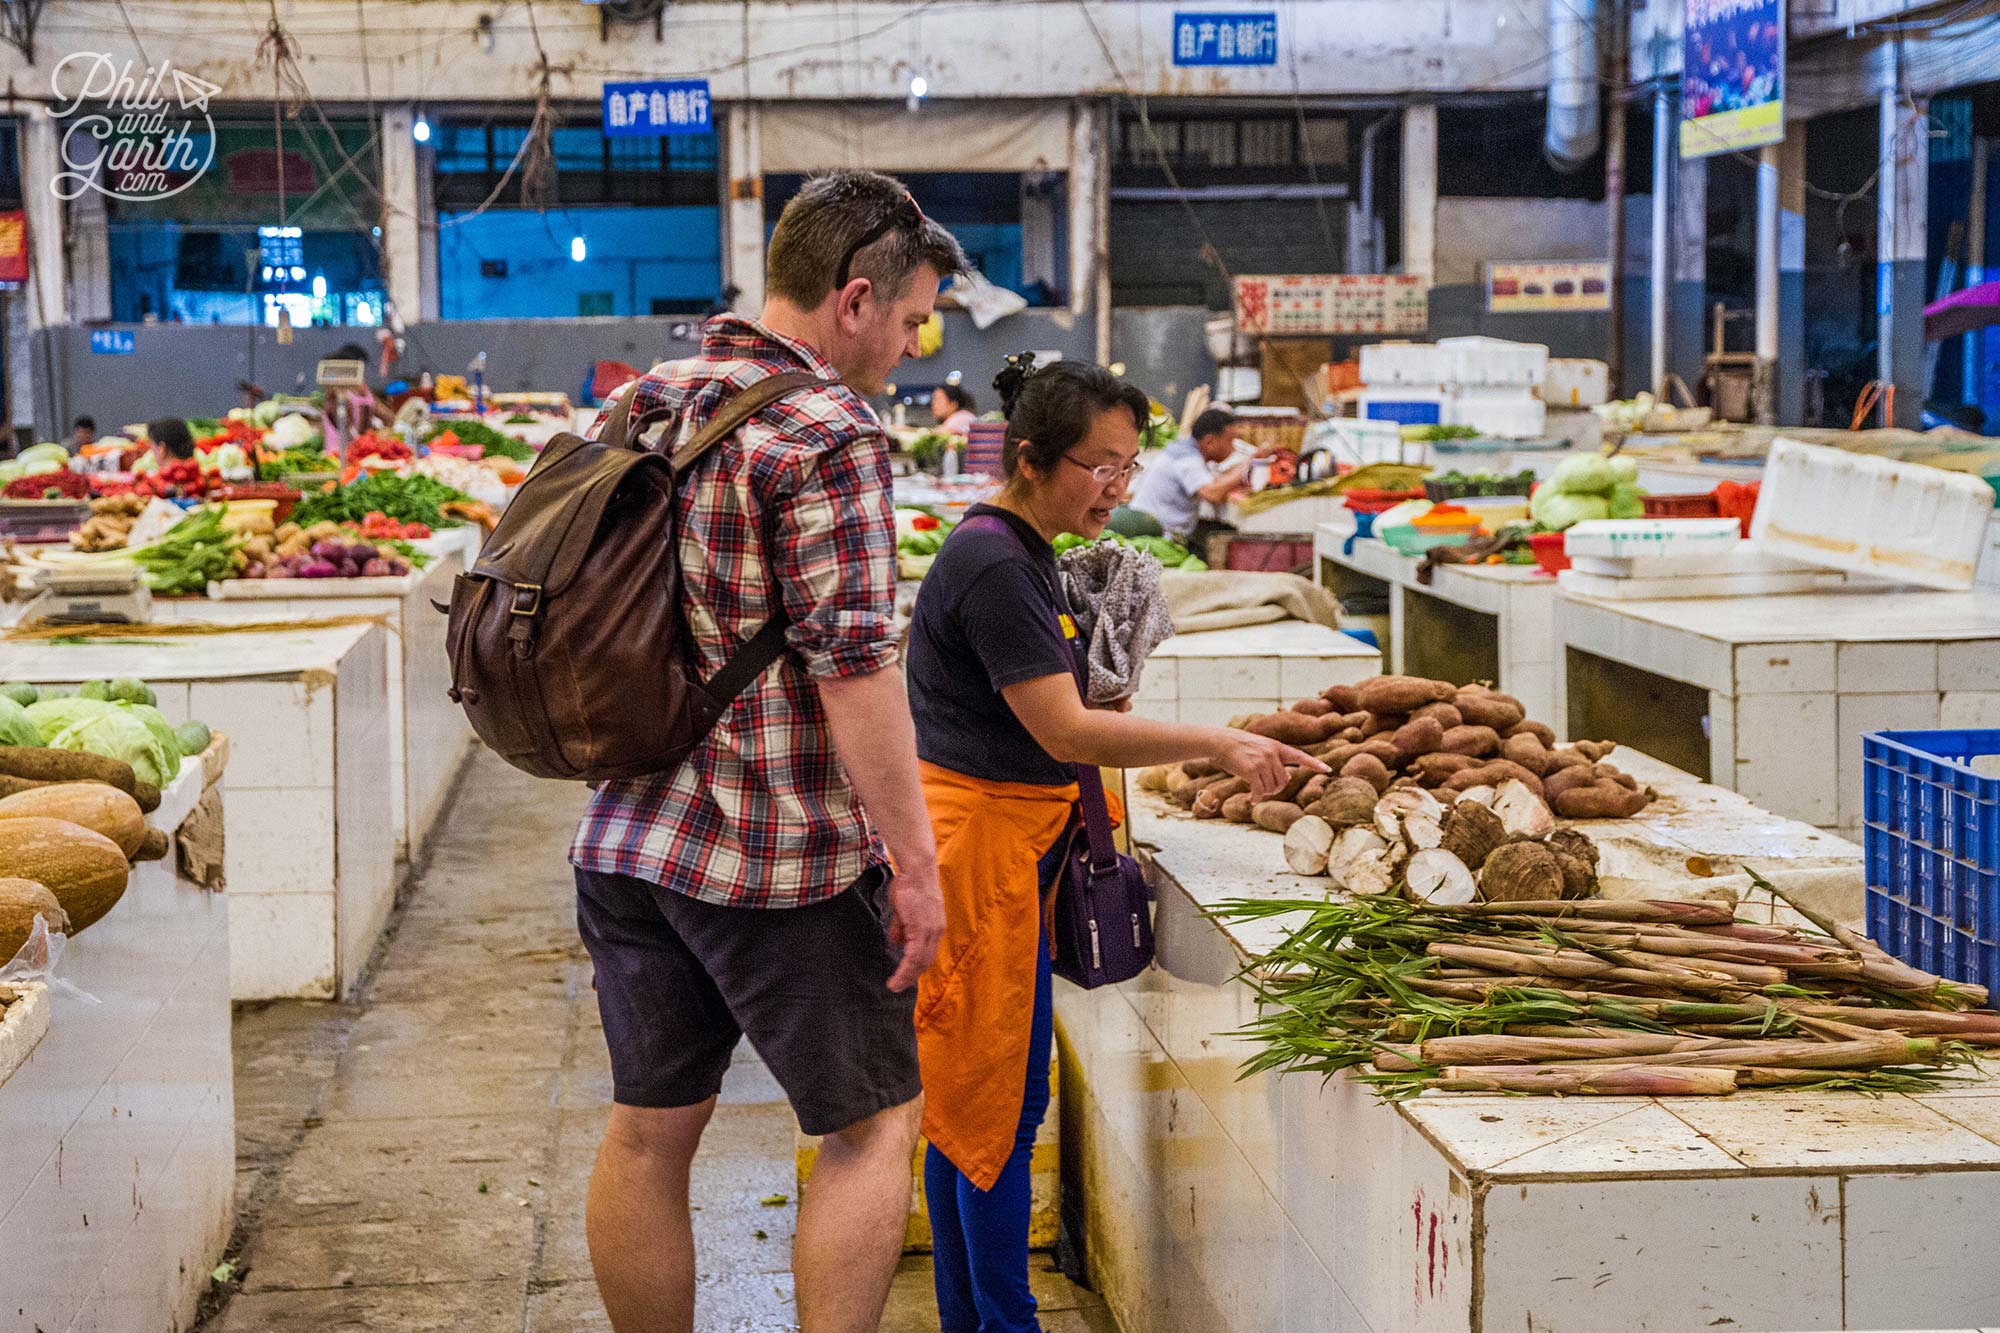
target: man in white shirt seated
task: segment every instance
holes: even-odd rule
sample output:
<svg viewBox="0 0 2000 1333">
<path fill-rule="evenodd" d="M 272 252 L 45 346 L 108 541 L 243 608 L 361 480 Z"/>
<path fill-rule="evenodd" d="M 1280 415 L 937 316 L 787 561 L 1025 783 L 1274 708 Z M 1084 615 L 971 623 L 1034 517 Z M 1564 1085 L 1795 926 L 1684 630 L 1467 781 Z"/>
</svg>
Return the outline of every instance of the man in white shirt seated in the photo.
<svg viewBox="0 0 2000 1333">
<path fill-rule="evenodd" d="M 1225 408 L 1210 408 L 1196 418 L 1188 436 L 1174 440 L 1159 457 L 1146 463 L 1129 507 L 1156 520 L 1165 534 L 1204 558 L 1208 535 L 1230 527 L 1204 515 L 1204 506 L 1218 506 L 1243 485 L 1251 462 L 1264 455 L 1264 451 L 1244 454 L 1232 462 L 1234 416 Z"/>
</svg>

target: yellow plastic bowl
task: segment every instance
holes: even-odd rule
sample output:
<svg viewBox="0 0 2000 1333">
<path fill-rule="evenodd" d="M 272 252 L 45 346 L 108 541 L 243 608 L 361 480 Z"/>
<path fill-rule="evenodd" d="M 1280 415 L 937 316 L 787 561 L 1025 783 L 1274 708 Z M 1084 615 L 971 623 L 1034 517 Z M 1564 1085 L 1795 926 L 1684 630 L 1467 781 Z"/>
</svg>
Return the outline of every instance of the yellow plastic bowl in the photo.
<svg viewBox="0 0 2000 1333">
<path fill-rule="evenodd" d="M 275 499 L 246 499 L 225 502 L 221 523 L 225 530 L 241 535 L 253 535 L 275 531 L 274 513 L 277 503 Z"/>
</svg>

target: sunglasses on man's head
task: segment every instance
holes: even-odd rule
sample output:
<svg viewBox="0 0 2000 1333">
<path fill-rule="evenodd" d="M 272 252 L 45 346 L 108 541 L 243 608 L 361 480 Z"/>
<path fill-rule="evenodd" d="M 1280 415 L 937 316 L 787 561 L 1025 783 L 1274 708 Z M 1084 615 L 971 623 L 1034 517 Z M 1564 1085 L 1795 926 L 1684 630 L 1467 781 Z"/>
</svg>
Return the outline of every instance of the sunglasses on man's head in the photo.
<svg viewBox="0 0 2000 1333">
<path fill-rule="evenodd" d="M 919 230 L 927 220 L 911 194 L 905 191 L 900 200 L 893 205 L 888 215 L 847 249 L 839 265 L 833 290 L 837 292 L 844 289 L 851 279 L 850 267 L 858 253 L 895 229 Z"/>
</svg>

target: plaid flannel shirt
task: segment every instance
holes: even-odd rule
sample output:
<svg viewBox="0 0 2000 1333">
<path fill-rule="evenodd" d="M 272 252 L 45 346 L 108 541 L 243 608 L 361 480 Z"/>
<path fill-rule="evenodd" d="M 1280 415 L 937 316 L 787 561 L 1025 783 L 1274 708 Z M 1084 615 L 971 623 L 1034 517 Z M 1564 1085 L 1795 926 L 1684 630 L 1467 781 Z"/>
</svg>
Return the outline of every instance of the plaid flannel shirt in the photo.
<svg viewBox="0 0 2000 1333">
<path fill-rule="evenodd" d="M 686 612 L 701 671 L 712 676 L 782 605 L 789 611 L 788 652 L 738 698 L 702 744 L 677 771 L 603 784 L 592 799 L 571 848 L 571 863 L 585 870 L 634 876 L 718 905 L 792 908 L 835 896 L 886 856 L 834 751 L 813 678 L 869 674 L 895 665 L 895 534 L 888 445 L 880 421 L 858 393 L 843 387 L 796 391 L 767 408 L 697 462 L 674 496 Z M 693 436 L 738 389 L 776 372 L 805 369 L 831 379 L 838 374 L 816 350 L 733 315 L 708 322 L 699 356 L 657 367 L 637 382 L 634 415 L 663 406 L 676 414 L 659 444 L 669 450 Z"/>
</svg>

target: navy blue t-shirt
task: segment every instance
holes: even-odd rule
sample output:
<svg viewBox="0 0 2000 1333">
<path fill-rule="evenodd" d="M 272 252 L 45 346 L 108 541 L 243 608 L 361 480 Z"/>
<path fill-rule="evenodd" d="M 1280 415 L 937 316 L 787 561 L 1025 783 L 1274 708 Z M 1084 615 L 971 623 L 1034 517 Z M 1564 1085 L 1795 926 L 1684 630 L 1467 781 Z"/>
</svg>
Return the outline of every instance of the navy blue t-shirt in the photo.
<svg viewBox="0 0 2000 1333">
<path fill-rule="evenodd" d="M 1019 535 L 961 526 L 946 541 L 918 591 L 910 631 L 907 678 L 920 758 L 931 764 L 982 780 L 1060 786 L 1075 781 L 1074 768 L 1049 757 L 1018 719 L 1000 692 L 1008 686 L 1050 675 L 1072 676 L 1072 650 L 1062 633 L 1054 593 L 1056 566 L 1053 548 L 1028 522 L 995 506 L 977 505 L 966 512 L 967 520 L 986 514 L 1003 520 Z"/>
</svg>

